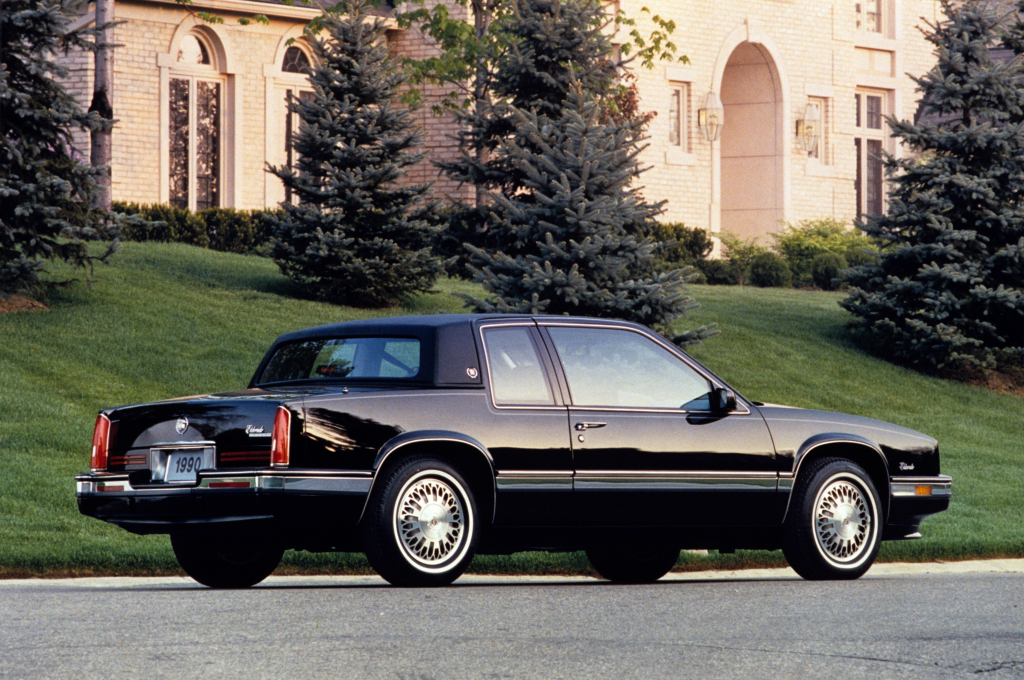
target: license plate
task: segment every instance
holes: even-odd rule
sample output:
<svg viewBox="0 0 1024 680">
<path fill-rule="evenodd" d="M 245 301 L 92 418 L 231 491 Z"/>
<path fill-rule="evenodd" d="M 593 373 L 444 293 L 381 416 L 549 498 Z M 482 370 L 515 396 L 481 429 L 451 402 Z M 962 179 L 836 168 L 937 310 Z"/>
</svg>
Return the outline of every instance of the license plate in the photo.
<svg viewBox="0 0 1024 680">
<path fill-rule="evenodd" d="M 204 454 L 201 450 L 196 452 L 180 452 L 172 453 L 168 456 L 165 481 L 170 482 L 175 482 L 186 481 L 195 482 L 197 477 L 198 470 L 203 467 L 204 459 Z"/>
</svg>

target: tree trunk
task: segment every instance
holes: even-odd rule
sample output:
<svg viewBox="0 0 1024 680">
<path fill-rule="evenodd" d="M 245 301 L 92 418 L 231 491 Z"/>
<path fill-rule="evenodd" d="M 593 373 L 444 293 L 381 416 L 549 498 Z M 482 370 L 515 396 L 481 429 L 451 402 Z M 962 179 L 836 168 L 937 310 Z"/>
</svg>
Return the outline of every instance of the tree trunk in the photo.
<svg viewBox="0 0 1024 680">
<path fill-rule="evenodd" d="M 472 0 L 471 7 L 473 14 L 475 34 L 478 41 L 482 40 L 489 30 L 494 11 L 494 0 Z M 474 88 L 475 112 L 479 115 L 483 113 L 487 98 L 488 79 L 486 57 L 478 54 L 476 58 Z M 478 183 L 475 188 L 475 204 L 478 208 L 483 205 L 486 197 L 486 187 Z M 481 146 L 475 150 L 477 161 L 481 167 L 487 162 L 489 154 L 487 147 Z"/>
<path fill-rule="evenodd" d="M 113 118 L 111 91 L 113 71 L 113 30 L 109 25 L 114 21 L 114 0 L 96 0 L 95 21 L 97 27 L 105 26 L 97 37 L 102 44 L 95 52 L 95 72 L 93 97 L 89 112 L 94 111 L 111 124 L 92 131 L 90 135 L 91 147 L 90 162 L 93 167 L 103 166 L 104 170 L 98 179 L 99 190 L 93 206 L 109 211 L 111 207 L 112 122 Z"/>
</svg>

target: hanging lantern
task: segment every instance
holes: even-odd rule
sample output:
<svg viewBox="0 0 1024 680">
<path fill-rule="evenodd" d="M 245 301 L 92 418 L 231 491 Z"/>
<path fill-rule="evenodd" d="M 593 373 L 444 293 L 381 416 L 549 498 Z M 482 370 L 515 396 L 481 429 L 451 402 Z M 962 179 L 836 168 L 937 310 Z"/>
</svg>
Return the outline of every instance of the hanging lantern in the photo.
<svg viewBox="0 0 1024 680">
<path fill-rule="evenodd" d="M 698 109 L 698 126 L 704 138 L 710 142 L 715 142 L 719 138 L 724 121 L 724 108 L 720 99 L 715 92 L 709 92 L 706 99 L 705 107 Z"/>
</svg>

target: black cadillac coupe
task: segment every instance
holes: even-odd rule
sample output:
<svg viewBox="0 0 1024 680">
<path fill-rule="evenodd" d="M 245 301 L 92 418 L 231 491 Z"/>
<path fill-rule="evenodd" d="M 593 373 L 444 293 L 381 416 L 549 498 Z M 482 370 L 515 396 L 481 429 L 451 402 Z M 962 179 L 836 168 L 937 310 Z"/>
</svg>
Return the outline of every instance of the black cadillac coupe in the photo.
<svg viewBox="0 0 1024 680">
<path fill-rule="evenodd" d="M 782 549 L 792 567 L 807 579 L 852 579 L 866 573 L 883 540 L 917 539 L 921 520 L 949 507 L 952 480 L 940 474 L 937 441 L 913 430 L 861 417 L 756 403 L 744 398 L 712 372 L 643 326 L 604 320 L 547 316 L 437 315 L 340 323 L 289 333 L 275 340 L 245 390 L 102 410 L 96 421 L 90 472 L 75 476 L 80 511 L 138 534 L 169 533 L 175 555 L 188 575 L 211 587 L 245 587 L 260 582 L 276 568 L 285 549 L 365 552 L 374 570 L 396 586 L 448 585 L 464 571 L 474 554 L 584 550 L 598 573 L 615 582 L 655 581 L 671 569 L 681 549 Z"/>
</svg>

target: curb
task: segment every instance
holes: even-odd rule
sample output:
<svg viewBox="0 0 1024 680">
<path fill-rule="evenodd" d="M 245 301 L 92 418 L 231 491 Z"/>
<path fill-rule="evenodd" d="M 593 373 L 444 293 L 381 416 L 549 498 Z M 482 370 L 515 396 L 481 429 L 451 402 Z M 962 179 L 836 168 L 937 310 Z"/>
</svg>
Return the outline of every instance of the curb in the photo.
<svg viewBox="0 0 1024 680">
<path fill-rule="evenodd" d="M 863 579 L 975 574 L 1024 574 L 1024 559 L 994 559 L 956 562 L 883 563 L 873 565 Z M 168 577 L 93 577 L 50 579 L 33 578 L 0 580 L 0 591 L 24 588 L 129 588 L 133 589 L 168 588 L 202 588 L 189 577 L 172 576 Z M 775 580 L 803 580 L 789 567 L 768 569 L 720 570 L 696 572 L 673 572 L 662 578 L 660 582 L 699 582 Z M 299 576 L 272 576 L 254 588 L 315 587 L 366 587 L 387 586 L 386 582 L 378 576 Z M 518 576 L 465 574 L 451 587 L 518 584 L 583 585 L 600 583 L 600 579 L 584 576 Z"/>
</svg>

